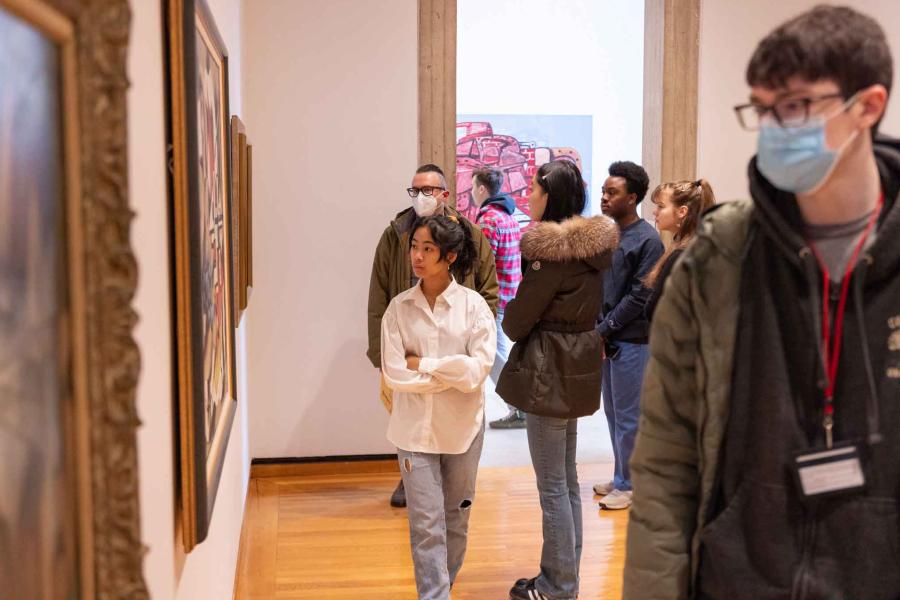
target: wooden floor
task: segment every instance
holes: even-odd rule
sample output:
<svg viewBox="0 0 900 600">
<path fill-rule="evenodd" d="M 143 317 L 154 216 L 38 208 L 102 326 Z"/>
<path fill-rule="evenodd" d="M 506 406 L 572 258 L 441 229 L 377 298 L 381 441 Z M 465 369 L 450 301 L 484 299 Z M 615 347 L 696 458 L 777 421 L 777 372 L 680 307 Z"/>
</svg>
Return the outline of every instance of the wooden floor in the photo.
<svg viewBox="0 0 900 600">
<path fill-rule="evenodd" d="M 387 501 L 399 477 L 396 473 L 320 475 L 255 478 L 251 480 L 236 585 L 237 600 L 288 599 L 347 599 L 412 600 L 416 598 L 405 510 L 391 508 Z M 471 519 L 467 557 L 453 590 L 453 600 L 506 600 L 510 586 L 517 578 L 534 576 L 538 571 L 541 542 L 541 515 L 531 467 L 481 468 Z M 599 511 L 591 490 L 593 482 L 610 479 L 611 465 L 579 465 L 584 514 L 584 548 L 581 566 L 581 599 L 620 598 L 627 511 Z"/>
</svg>

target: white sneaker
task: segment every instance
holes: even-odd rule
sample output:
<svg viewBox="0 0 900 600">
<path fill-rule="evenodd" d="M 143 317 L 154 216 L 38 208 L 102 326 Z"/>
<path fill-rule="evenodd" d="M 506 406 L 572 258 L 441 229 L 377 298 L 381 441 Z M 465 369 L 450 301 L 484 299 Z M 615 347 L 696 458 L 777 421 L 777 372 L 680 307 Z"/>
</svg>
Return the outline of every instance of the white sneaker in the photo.
<svg viewBox="0 0 900 600">
<path fill-rule="evenodd" d="M 599 506 L 604 509 L 611 510 L 621 510 L 629 508 L 632 503 L 632 498 L 633 492 L 629 491 L 613 490 L 611 493 L 603 497 L 599 502 Z"/>
<path fill-rule="evenodd" d="M 609 495 L 611 493 L 615 490 L 614 482 L 611 480 L 607 482 L 598 483 L 593 486 L 593 490 L 596 495 L 603 496 Z"/>
</svg>

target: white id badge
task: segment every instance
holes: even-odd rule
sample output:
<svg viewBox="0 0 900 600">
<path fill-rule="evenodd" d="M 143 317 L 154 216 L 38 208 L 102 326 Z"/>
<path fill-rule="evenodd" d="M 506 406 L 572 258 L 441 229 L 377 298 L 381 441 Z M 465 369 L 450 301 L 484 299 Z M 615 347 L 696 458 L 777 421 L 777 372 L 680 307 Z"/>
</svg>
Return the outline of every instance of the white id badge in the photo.
<svg viewBox="0 0 900 600">
<path fill-rule="evenodd" d="M 856 444 L 846 444 L 832 448 L 800 453 L 794 456 L 794 476 L 803 495 L 806 499 L 815 499 L 834 495 L 859 492 L 865 488 L 865 474 L 859 448 Z"/>
</svg>

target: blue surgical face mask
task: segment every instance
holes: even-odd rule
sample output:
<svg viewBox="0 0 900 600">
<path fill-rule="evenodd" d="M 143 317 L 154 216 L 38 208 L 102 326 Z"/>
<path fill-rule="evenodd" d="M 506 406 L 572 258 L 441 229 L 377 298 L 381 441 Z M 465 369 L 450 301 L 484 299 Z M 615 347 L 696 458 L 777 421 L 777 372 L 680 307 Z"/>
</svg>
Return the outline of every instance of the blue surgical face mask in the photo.
<svg viewBox="0 0 900 600">
<path fill-rule="evenodd" d="M 800 126 L 784 128 L 779 125 L 773 119 L 764 123 L 760 129 L 758 138 L 757 165 L 760 171 L 776 188 L 797 194 L 807 194 L 817 189 L 826 181 L 844 148 L 856 137 L 857 130 L 837 149 L 829 149 L 826 143 L 825 126 L 828 120 L 822 116 L 810 117 L 808 122 Z M 855 99 L 851 98 L 838 114 L 842 114 Z"/>
</svg>

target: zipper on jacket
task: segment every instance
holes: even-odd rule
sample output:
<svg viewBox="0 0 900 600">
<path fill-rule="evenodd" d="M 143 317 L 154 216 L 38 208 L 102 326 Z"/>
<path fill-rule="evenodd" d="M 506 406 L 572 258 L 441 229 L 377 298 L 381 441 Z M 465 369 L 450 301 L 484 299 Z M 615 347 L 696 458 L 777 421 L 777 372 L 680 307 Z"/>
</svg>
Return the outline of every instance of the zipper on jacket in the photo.
<svg viewBox="0 0 900 600">
<path fill-rule="evenodd" d="M 794 576 L 791 594 L 791 600 L 804 600 L 807 595 L 807 579 L 814 549 L 816 522 L 816 508 L 808 508 L 808 513 L 804 521 L 801 539 L 801 559 Z"/>
</svg>

